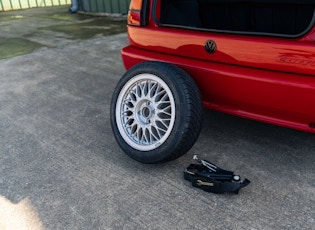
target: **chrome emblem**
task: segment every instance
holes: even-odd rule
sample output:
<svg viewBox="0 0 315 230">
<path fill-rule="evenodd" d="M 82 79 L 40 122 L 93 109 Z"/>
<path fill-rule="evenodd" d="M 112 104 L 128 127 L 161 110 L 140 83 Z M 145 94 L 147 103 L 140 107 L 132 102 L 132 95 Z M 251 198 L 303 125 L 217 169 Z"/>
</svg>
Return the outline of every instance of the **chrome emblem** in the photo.
<svg viewBox="0 0 315 230">
<path fill-rule="evenodd" d="M 217 47 L 216 43 L 212 40 L 207 40 L 209 41 L 206 41 L 205 45 L 205 49 L 208 53 L 212 54 L 216 52 L 217 48 Z"/>
</svg>

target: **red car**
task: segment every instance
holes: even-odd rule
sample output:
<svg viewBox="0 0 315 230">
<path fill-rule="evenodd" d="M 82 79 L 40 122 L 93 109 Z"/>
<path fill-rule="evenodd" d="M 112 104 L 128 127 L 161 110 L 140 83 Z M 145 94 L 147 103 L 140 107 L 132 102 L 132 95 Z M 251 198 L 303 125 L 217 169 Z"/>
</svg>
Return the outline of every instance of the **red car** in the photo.
<svg viewBox="0 0 315 230">
<path fill-rule="evenodd" d="M 132 0 L 128 17 L 128 32 L 130 44 L 122 50 L 122 58 L 127 71 L 119 81 L 113 94 L 111 106 L 111 122 L 113 131 L 120 146 L 130 157 L 144 163 L 157 163 L 175 159 L 189 150 L 197 139 L 201 129 L 203 108 L 215 110 L 242 117 L 309 132 L 315 133 L 315 0 Z"/>
</svg>

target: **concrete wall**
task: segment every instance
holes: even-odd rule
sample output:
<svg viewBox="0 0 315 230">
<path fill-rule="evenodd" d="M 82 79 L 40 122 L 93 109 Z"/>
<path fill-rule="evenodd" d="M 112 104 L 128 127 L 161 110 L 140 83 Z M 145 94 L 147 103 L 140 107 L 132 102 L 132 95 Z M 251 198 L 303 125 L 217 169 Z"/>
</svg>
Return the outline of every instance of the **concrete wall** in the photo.
<svg viewBox="0 0 315 230">
<path fill-rule="evenodd" d="M 115 13 L 126 14 L 128 13 L 129 5 L 131 0 L 79 0 L 79 9 L 80 11 L 98 13 Z"/>
<path fill-rule="evenodd" d="M 78 0 L 79 4 L 79 11 L 98 13 L 118 13 L 125 14 L 128 12 L 130 0 Z M 25 9 L 29 8 L 38 7 L 57 6 L 64 5 L 71 5 L 73 1 L 69 0 L 0 0 L 0 11 L 17 10 Z"/>
<path fill-rule="evenodd" d="M 0 11 L 17 10 L 25 9 L 29 8 L 38 7 L 55 6 L 66 5 L 71 5 L 71 0 L 0 0 Z"/>
</svg>

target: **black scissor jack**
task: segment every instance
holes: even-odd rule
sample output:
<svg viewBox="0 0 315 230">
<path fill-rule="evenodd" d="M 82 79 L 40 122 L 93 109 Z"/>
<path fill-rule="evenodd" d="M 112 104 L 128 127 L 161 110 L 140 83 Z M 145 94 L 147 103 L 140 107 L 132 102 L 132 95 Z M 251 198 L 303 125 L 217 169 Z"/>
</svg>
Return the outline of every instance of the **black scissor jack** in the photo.
<svg viewBox="0 0 315 230">
<path fill-rule="evenodd" d="M 185 169 L 184 174 L 184 178 L 192 183 L 193 186 L 199 188 L 203 189 L 205 191 L 215 193 L 233 193 L 238 194 L 239 190 L 245 187 L 251 182 L 245 178 L 242 182 L 240 176 L 236 175 L 231 171 L 224 170 L 213 164 L 205 160 L 199 160 L 196 154 L 193 159 L 199 163 L 197 164 L 191 164 Z"/>
</svg>

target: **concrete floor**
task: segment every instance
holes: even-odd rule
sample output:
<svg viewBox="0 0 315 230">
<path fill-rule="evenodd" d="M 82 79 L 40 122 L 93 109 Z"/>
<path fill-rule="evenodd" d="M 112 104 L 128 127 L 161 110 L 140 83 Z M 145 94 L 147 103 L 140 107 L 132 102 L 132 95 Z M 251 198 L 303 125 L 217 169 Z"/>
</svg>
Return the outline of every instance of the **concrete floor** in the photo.
<svg viewBox="0 0 315 230">
<path fill-rule="evenodd" d="M 110 128 L 109 109 L 112 92 L 120 76 L 125 72 L 121 60 L 119 50 L 127 44 L 127 33 L 106 36 L 102 33 L 112 24 L 104 22 L 93 36 L 78 37 L 71 33 L 47 29 L 72 25 L 77 20 L 83 31 L 85 23 L 103 19 L 80 19 L 85 16 L 67 14 L 64 8 L 47 8 L 43 16 L 43 9 L 0 14 L 0 39 L 20 39 L 36 43 L 36 48 L 18 54 L 9 50 L 0 62 L 0 229 L 170 229 L 271 229 L 315 229 L 315 135 L 256 122 L 209 111 L 206 112 L 202 133 L 193 148 L 186 155 L 169 163 L 154 165 L 143 165 L 128 158 L 117 145 Z M 236 195 L 215 195 L 195 188 L 183 178 L 183 171 L 191 162 L 195 154 L 251 180 L 251 184 Z M 54 20 L 55 15 L 62 15 L 62 19 Z"/>
<path fill-rule="evenodd" d="M 100 36 L 105 36 L 125 32 L 126 28 L 125 17 L 94 17 L 89 15 L 77 14 L 70 14 L 68 11 L 68 7 L 58 7 L 38 8 L 26 10 L 16 11 L 0 12 L 0 26 L 1 30 L 0 37 L 0 59 L 2 59 L 25 54 L 43 48 L 53 48 L 74 43 L 78 41 Z"/>
</svg>

